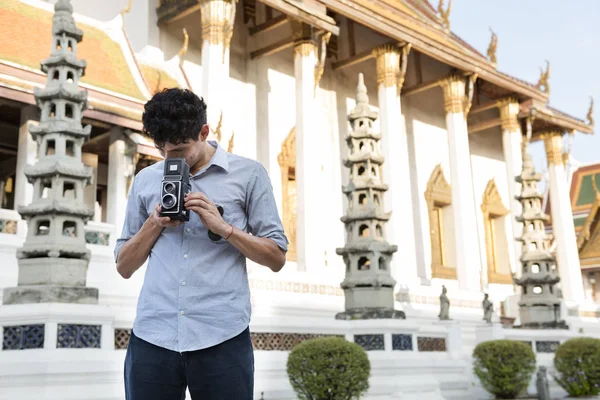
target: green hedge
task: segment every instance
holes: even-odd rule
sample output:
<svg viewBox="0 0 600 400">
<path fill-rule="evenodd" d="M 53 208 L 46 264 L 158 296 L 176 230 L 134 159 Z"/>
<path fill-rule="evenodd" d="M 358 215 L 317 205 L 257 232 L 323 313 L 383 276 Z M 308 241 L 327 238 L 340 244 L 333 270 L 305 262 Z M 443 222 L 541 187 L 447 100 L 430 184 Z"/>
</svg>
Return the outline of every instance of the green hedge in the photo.
<svg viewBox="0 0 600 400">
<path fill-rule="evenodd" d="M 361 346 L 338 337 L 327 337 L 307 340 L 295 346 L 288 357 L 287 366 L 287 371 L 290 382 L 300 400 L 355 400 L 369 389 L 370 364 L 367 354 Z"/>
<path fill-rule="evenodd" d="M 474 350 L 473 354 L 474 362 L 474 372 L 480 380 L 483 387 L 498 399 L 512 399 L 517 397 L 524 392 L 529 384 L 536 367 L 536 358 L 531 346 L 521 342 L 512 340 L 495 340 L 480 343 Z"/>
<path fill-rule="evenodd" d="M 554 359 L 554 365 L 557 372 L 554 377 L 558 384 L 566 390 L 571 397 L 595 395 L 600 394 L 600 339 L 588 338 L 573 338 L 561 344 L 556 351 Z"/>
</svg>

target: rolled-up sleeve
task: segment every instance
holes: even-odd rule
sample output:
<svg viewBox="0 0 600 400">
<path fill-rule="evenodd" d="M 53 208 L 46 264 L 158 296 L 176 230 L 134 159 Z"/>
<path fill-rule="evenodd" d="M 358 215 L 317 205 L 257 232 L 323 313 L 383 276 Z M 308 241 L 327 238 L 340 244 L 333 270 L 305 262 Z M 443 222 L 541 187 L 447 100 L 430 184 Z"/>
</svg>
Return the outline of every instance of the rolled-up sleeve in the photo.
<svg viewBox="0 0 600 400">
<path fill-rule="evenodd" d="M 139 231 L 148 217 L 146 209 L 143 205 L 140 198 L 137 193 L 137 187 L 139 184 L 137 176 L 132 183 L 128 196 L 125 217 L 122 229 L 121 236 L 117 239 L 114 251 L 114 260 L 117 261 L 119 252 L 123 244 Z M 115 227 L 117 230 L 119 227 Z"/>
<path fill-rule="evenodd" d="M 260 163 L 256 163 L 256 167 L 254 172 L 248 183 L 247 198 L 247 208 L 249 231 L 252 235 L 259 237 L 265 237 L 271 239 L 286 253 L 288 249 L 288 242 L 277 208 L 270 179 L 265 168 Z"/>
</svg>

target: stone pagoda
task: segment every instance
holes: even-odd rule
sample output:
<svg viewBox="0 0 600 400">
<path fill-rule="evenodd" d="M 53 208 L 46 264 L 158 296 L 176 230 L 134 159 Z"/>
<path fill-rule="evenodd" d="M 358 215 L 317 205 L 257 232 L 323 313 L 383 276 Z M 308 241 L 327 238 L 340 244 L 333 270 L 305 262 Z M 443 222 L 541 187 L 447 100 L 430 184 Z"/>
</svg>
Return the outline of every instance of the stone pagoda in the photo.
<svg viewBox="0 0 600 400">
<path fill-rule="evenodd" d="M 521 184 L 521 194 L 516 197 L 522 204 L 522 215 L 516 219 L 523 224 L 523 234 L 519 240 L 523 246 L 521 259 L 522 267 L 522 273 L 520 278 L 515 278 L 515 283 L 521 287 L 521 298 L 519 302 L 521 328 L 567 328 L 564 321 L 560 320 L 560 310 L 561 298 L 557 284 L 560 280 L 554 255 L 550 251 L 551 236 L 545 232 L 544 222 L 549 218 L 542 210 L 542 202 L 543 196 L 538 190 L 538 183 L 541 179 L 541 174 L 536 172 L 528 149 L 528 142 L 524 140 L 523 151 L 523 162 L 522 173 L 514 179 Z"/>
<path fill-rule="evenodd" d="M 86 287 L 86 275 L 91 252 L 86 248 L 84 224 L 93 216 L 93 211 L 84 205 L 84 188 L 90 181 L 93 171 L 82 163 L 82 146 L 89 137 L 91 126 L 81 126 L 82 113 L 87 106 L 87 91 L 78 87 L 78 81 L 84 73 L 86 62 L 77 58 L 77 46 L 84 34 L 75 24 L 72 7 L 68 0 L 59 0 L 55 5 L 55 13 L 53 17 L 51 55 L 41 62 L 41 70 L 48 75 L 46 85 L 43 89 L 36 88 L 34 94 L 41 113 L 39 126 L 31 126 L 30 132 L 38 144 L 38 161 L 26 169 L 25 174 L 34 188 L 33 202 L 17 210 L 28 223 L 27 237 L 23 246 L 17 253 L 19 267 L 18 286 L 4 290 L 4 304 L 53 303 L 78 303 L 95 304 L 98 300 L 98 290 Z"/>
<path fill-rule="evenodd" d="M 373 131 L 373 124 L 379 115 L 370 108 L 366 87 L 362 72 L 358 80 L 356 105 L 348 117 L 352 129 L 346 138 L 349 149 L 348 157 L 344 161 L 344 165 L 350 169 L 349 184 L 342 189 L 348 200 L 347 214 L 341 218 L 346 228 L 346 246 L 336 250 L 337 254 L 342 255 L 346 266 L 346 276 L 341 285 L 345 295 L 345 311 L 337 314 L 336 319 L 406 318 L 404 312 L 394 309 L 394 299 L 393 292 L 396 281 L 391 275 L 390 264 L 393 253 L 397 251 L 397 246 L 387 243 L 385 233 L 385 225 L 390 217 L 390 213 L 385 213 L 383 199 L 387 186 L 382 181 L 381 175 L 383 159 L 380 146 L 381 135 Z"/>
</svg>

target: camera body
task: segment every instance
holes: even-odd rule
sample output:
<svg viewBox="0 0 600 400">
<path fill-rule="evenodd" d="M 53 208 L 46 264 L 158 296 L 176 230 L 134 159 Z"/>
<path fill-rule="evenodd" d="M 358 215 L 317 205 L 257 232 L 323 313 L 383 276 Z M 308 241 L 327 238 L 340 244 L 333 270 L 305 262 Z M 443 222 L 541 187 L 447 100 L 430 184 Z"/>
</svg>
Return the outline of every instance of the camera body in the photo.
<svg viewBox="0 0 600 400">
<path fill-rule="evenodd" d="M 190 169 L 184 158 L 167 158 L 164 163 L 164 172 L 161 184 L 160 202 L 161 206 L 160 217 L 169 217 L 173 220 L 189 221 L 189 212 L 184 206 L 185 201 L 184 198 L 186 194 L 191 192 L 191 185 L 189 181 Z"/>
</svg>

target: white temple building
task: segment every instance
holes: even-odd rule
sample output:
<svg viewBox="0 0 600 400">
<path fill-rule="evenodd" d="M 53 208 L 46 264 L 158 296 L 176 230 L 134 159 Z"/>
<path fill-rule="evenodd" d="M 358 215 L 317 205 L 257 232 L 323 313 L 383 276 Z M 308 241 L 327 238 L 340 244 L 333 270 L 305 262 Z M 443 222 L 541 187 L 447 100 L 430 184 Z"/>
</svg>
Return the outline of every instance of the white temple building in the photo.
<svg viewBox="0 0 600 400">
<path fill-rule="evenodd" d="M 548 106 L 552 79 L 548 66 L 536 84 L 497 71 L 495 35 L 485 56 L 451 32 L 451 12 L 442 2 L 437 10 L 425 0 L 70 0 L 76 25 L 84 34 L 75 54 L 88 64 L 78 86 L 87 90 L 87 107 L 80 118 L 92 129 L 81 151 L 81 161 L 92 170 L 91 183 L 83 188 L 83 203 L 95 213 L 85 225 L 85 242 L 91 256 L 84 285 L 98 290 L 97 304 L 50 302 L 8 304 L 2 293 L 19 286 L 22 278 L 17 254 L 27 239 L 28 226 L 17 209 L 35 201 L 34 185 L 27 180 L 27 169 L 49 153 L 29 133 L 43 118 L 33 90 L 45 87 L 48 78 L 39 65 L 56 49 L 51 30 L 55 0 L 3 0 L 0 4 L 0 298 L 3 346 L 0 352 L 0 399 L 123 400 L 123 362 L 145 267 L 126 280 L 117 273 L 112 252 L 123 222 L 129 186 L 137 171 L 161 159 L 151 140 L 142 134 L 141 114 L 152 94 L 166 87 L 186 87 L 206 99 L 212 135 L 225 150 L 260 161 L 269 173 L 290 246 L 286 265 L 279 274 L 248 261 L 253 311 L 251 326 L 256 362 L 255 399 L 296 399 L 285 370 L 287 354 L 297 342 L 322 335 L 341 335 L 367 349 L 373 370 L 367 399 L 487 399 L 472 371 L 471 352 L 478 342 L 498 337 L 530 341 L 541 365 L 551 366 L 557 343 L 578 335 L 600 336 L 600 307 L 584 290 L 566 163 L 569 158 L 563 140 L 593 133 L 593 121 L 570 116 Z M 388 186 L 382 202 L 390 217 L 380 235 L 396 249 L 389 264 L 389 274 L 395 281 L 393 306 L 405 314 L 405 319 L 336 320 L 346 305 L 341 284 L 347 275 L 344 260 L 337 252 L 349 238 L 342 220 L 350 203 L 341 188 L 350 181 L 350 169 L 342 164 L 349 154 L 350 115 L 356 104 L 360 73 L 365 85 L 383 160 L 366 173 Z M 522 173 L 523 144 L 543 140 L 547 158 L 552 247 L 558 270 L 562 318 L 570 329 L 554 330 L 511 329 L 519 323 L 519 287 L 512 279 L 521 275 L 522 235 L 520 185 L 514 178 Z M 438 320 L 441 289 L 447 288 L 450 320 Z M 483 321 L 482 303 L 487 292 L 495 310 L 491 326 Z M 375 227 L 360 232 L 379 236 Z"/>
</svg>

